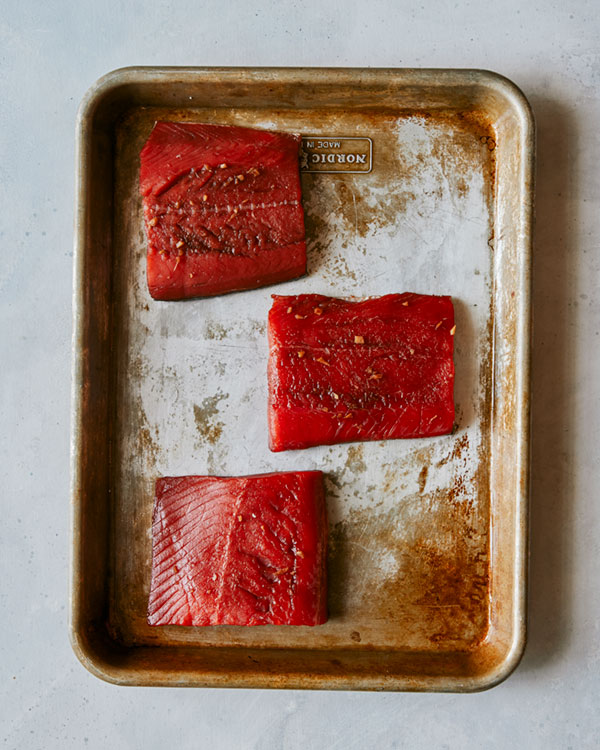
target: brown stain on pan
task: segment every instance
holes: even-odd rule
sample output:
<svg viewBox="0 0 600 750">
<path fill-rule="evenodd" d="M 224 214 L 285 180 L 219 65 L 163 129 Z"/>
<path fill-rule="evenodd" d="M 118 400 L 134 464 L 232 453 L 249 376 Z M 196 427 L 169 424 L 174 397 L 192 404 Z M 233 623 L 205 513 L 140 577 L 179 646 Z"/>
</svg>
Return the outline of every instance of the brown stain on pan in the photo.
<svg viewBox="0 0 600 750">
<path fill-rule="evenodd" d="M 467 499 L 467 489 L 462 478 L 458 476 L 451 488 L 422 495 L 413 495 L 389 510 L 379 513 L 369 509 L 351 511 L 347 519 L 336 524 L 330 531 L 329 583 L 329 605 L 332 618 L 342 617 L 351 612 L 354 622 L 379 620 L 394 624 L 415 647 L 427 641 L 437 647 L 470 648 L 484 638 L 489 626 L 488 611 L 489 572 L 488 523 L 487 513 L 479 513 L 477 504 Z"/>
<path fill-rule="evenodd" d="M 362 135 L 373 136 L 373 171 L 368 174 L 302 174 L 307 243 L 309 252 L 309 273 L 321 272 L 334 283 L 336 279 L 357 279 L 347 260 L 353 251 L 365 255 L 368 249 L 363 239 L 382 228 L 394 225 L 416 199 L 424 195 L 419 178 L 420 172 L 435 163 L 439 171 L 437 182 L 426 196 L 434 212 L 438 201 L 442 201 L 448 185 L 453 184 L 453 200 L 463 201 L 467 198 L 470 178 L 474 172 L 483 172 L 485 197 L 491 216 L 493 203 L 496 168 L 495 155 L 496 135 L 488 116 L 482 112 L 435 113 L 418 110 L 391 115 L 380 112 L 361 112 Z M 409 118 L 435 127 L 435 135 L 430 142 L 430 153 L 404 154 L 395 132 L 396 124 Z M 346 117 L 341 116 L 323 124 L 322 128 L 329 128 L 331 133 L 345 133 Z M 489 245 L 493 250 L 494 232 L 490 224 Z"/>
<path fill-rule="evenodd" d="M 196 404 L 193 405 L 194 418 L 199 439 L 212 445 L 217 444 L 224 428 L 224 423 L 215 419 L 219 412 L 218 404 L 223 400 L 228 398 L 228 394 L 219 392 L 211 396 L 204 398 L 200 405 Z"/>
<path fill-rule="evenodd" d="M 354 445 L 351 445 L 348 450 L 344 469 L 355 474 L 361 474 L 365 472 L 367 468 L 364 459 L 364 448 L 363 444 L 358 444 Z"/>
</svg>

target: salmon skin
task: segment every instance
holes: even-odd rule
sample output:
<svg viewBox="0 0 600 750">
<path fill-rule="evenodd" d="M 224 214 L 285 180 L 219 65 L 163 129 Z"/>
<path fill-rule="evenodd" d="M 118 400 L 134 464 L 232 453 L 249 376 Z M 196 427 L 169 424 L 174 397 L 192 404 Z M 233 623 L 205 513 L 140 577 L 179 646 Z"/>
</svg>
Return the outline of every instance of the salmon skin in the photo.
<svg viewBox="0 0 600 750">
<path fill-rule="evenodd" d="M 453 305 L 450 297 L 404 293 L 357 301 L 349 301 L 313 294 L 274 296 L 268 322 L 270 352 L 268 367 L 269 401 L 268 409 L 270 448 L 275 451 L 346 442 L 434 436 L 451 432 L 454 421 L 453 385 L 454 381 L 453 338 L 455 330 Z"/>
<path fill-rule="evenodd" d="M 317 625 L 326 621 L 326 568 L 327 528 L 322 475 L 318 470 L 226 478 L 209 476 L 166 477 L 157 480 L 153 522 L 152 576 L 147 619 L 150 625 L 206 626 L 211 625 Z"/>
<path fill-rule="evenodd" d="M 299 172 L 300 136 L 233 126 L 166 122 L 157 122 L 140 154 L 140 184 L 148 243 L 147 260 L 147 280 L 151 296 L 161 301 L 215 295 L 238 290 L 250 289 L 295 278 L 306 273 L 306 244 Z"/>
</svg>

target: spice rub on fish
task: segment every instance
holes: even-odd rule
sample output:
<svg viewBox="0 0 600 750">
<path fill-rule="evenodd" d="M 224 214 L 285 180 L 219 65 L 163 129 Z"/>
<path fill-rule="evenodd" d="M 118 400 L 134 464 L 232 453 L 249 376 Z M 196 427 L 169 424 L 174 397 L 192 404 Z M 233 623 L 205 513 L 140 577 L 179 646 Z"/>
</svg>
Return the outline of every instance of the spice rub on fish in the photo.
<svg viewBox="0 0 600 750">
<path fill-rule="evenodd" d="M 150 294 L 155 299 L 170 300 L 214 295 L 239 290 L 250 289 L 295 278 L 306 273 L 306 244 L 299 172 L 300 136 L 233 126 L 166 122 L 157 122 L 141 152 L 140 159 L 140 183 L 148 243 L 147 276 Z"/>
<path fill-rule="evenodd" d="M 148 610 L 149 625 L 317 625 L 326 621 L 326 565 L 327 527 L 322 474 L 317 470 L 229 478 L 205 476 L 167 477 L 157 480 L 153 524 L 152 576 Z"/>
<path fill-rule="evenodd" d="M 434 436 L 451 432 L 454 420 L 453 386 L 454 382 L 453 339 L 455 330 L 453 305 L 450 297 L 404 293 L 357 301 L 350 301 L 313 294 L 274 296 L 268 322 L 270 351 L 268 368 L 269 402 L 268 408 L 270 449 L 276 451 L 343 442 Z"/>
</svg>

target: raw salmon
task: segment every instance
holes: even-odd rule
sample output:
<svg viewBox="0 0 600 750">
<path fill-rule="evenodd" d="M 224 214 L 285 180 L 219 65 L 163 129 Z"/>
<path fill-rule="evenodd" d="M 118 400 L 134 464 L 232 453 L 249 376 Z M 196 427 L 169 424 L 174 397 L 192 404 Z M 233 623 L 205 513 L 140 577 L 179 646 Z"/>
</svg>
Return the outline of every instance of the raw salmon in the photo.
<svg viewBox="0 0 600 750">
<path fill-rule="evenodd" d="M 145 223 L 148 241 L 147 276 L 150 295 L 156 299 L 167 300 L 214 295 L 237 290 L 250 289 L 298 277 L 306 272 L 306 244 L 299 172 L 300 136 L 225 125 L 157 122 L 140 154 L 140 190 L 143 197 Z"/>
<path fill-rule="evenodd" d="M 267 624 L 316 625 L 326 621 L 326 563 L 327 529 L 322 474 L 317 470 L 229 478 L 205 476 L 167 477 L 157 480 L 153 524 L 152 576 L 147 619 L 150 625 L 263 625 Z"/>
<path fill-rule="evenodd" d="M 270 349 L 268 369 L 270 448 L 274 451 L 345 442 L 433 436 L 451 432 L 454 420 L 453 386 L 454 378 L 453 352 L 454 314 L 451 297 L 404 293 L 357 301 L 350 301 L 312 294 L 285 297 L 274 296 L 268 324 Z"/>
</svg>

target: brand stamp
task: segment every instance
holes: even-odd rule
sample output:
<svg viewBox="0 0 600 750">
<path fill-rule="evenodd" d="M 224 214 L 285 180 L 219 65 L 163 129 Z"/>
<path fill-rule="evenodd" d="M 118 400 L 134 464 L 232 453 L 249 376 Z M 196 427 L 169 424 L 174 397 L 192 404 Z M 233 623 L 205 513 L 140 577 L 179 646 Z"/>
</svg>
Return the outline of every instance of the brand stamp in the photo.
<svg viewBox="0 0 600 750">
<path fill-rule="evenodd" d="M 302 137 L 302 143 L 300 155 L 300 168 L 303 173 L 369 173 L 372 169 L 372 140 L 367 137 L 341 137 L 319 136 Z"/>
</svg>

